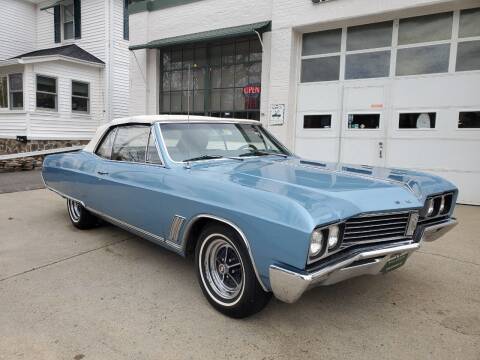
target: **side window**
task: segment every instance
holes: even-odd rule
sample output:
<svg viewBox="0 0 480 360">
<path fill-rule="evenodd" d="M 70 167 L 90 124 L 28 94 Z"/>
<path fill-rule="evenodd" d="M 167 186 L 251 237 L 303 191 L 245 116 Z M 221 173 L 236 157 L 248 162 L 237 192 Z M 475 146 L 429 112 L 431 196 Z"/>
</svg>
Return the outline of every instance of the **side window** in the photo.
<svg viewBox="0 0 480 360">
<path fill-rule="evenodd" d="M 148 142 L 150 127 L 143 125 L 134 125 L 130 126 L 124 126 L 118 128 L 113 146 L 112 155 L 112 160 L 132 162 L 139 162 L 144 163 L 146 156 L 146 147 Z"/>
<path fill-rule="evenodd" d="M 147 163 L 160 164 L 162 164 L 155 142 L 155 137 L 153 131 L 150 131 L 150 132 L 147 149 L 146 160 Z"/>
<path fill-rule="evenodd" d="M 115 136 L 116 130 L 118 129 L 114 128 L 109 131 L 109 132 L 104 138 L 101 143 L 99 147 L 97 148 L 96 153 L 99 156 L 108 159 L 112 158 L 111 157 L 112 147 Z"/>
</svg>

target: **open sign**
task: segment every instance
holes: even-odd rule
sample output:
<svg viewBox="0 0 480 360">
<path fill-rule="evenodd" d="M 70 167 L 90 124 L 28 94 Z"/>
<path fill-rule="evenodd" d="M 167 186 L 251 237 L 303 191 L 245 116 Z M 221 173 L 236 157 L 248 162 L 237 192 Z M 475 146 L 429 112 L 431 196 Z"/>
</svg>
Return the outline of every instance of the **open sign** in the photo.
<svg viewBox="0 0 480 360">
<path fill-rule="evenodd" d="M 259 85 L 245 85 L 243 89 L 243 94 L 246 96 L 256 96 L 260 95 L 261 91 L 261 86 Z"/>
</svg>

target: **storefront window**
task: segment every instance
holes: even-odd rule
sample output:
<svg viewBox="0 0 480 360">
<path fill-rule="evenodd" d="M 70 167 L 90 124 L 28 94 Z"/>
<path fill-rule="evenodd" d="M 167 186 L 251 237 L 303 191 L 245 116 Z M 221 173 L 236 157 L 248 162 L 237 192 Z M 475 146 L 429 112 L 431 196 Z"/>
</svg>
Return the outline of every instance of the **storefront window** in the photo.
<svg viewBox="0 0 480 360">
<path fill-rule="evenodd" d="M 189 114 L 242 118 L 259 119 L 261 84 L 261 46 L 257 37 L 249 37 L 217 43 L 196 45 L 162 49 L 161 53 L 160 112 L 167 114 Z"/>
</svg>

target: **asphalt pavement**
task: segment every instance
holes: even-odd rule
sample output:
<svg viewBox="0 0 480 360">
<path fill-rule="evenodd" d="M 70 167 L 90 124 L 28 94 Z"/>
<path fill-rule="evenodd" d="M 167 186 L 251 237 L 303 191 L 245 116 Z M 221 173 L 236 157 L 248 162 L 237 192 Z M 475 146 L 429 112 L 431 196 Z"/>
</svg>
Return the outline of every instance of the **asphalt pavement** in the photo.
<svg viewBox="0 0 480 360">
<path fill-rule="evenodd" d="M 44 188 L 44 184 L 41 175 L 41 170 L 32 170 L 28 171 L 8 172 L 0 172 L 0 194 L 5 193 L 9 193 L 14 192 L 31 190 Z"/>
<path fill-rule="evenodd" d="M 43 189 L 0 195 L 0 359 L 280 359 L 480 359 L 480 207 L 459 206 L 455 212 L 461 223 L 450 233 L 436 242 L 426 244 L 410 258 L 405 266 L 386 275 L 361 277 L 328 287 L 317 288 L 305 294 L 297 303 L 289 305 L 273 299 L 264 311 L 248 319 L 234 320 L 219 314 L 205 300 L 196 281 L 192 259 L 184 259 L 164 249 L 112 226 L 107 225 L 84 232 L 73 227 L 69 221 L 64 200 L 53 193 Z"/>
</svg>

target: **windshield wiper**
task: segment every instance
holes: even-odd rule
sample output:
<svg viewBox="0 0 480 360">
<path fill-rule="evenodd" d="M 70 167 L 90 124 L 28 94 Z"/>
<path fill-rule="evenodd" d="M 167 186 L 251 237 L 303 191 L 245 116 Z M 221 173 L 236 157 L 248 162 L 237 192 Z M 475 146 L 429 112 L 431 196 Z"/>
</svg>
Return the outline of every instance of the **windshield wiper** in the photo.
<svg viewBox="0 0 480 360">
<path fill-rule="evenodd" d="M 229 157 L 218 155 L 202 155 L 200 156 L 184 160 L 183 161 L 183 162 L 198 161 L 203 160 L 218 159 L 222 158 L 242 161 L 244 160 L 237 157 Z"/>
<path fill-rule="evenodd" d="M 258 150 L 254 150 L 247 153 L 245 153 L 238 155 L 239 157 L 254 156 L 265 156 L 274 155 L 279 156 L 281 157 L 286 158 L 289 156 L 286 154 L 274 152 L 271 152 Z"/>
</svg>

